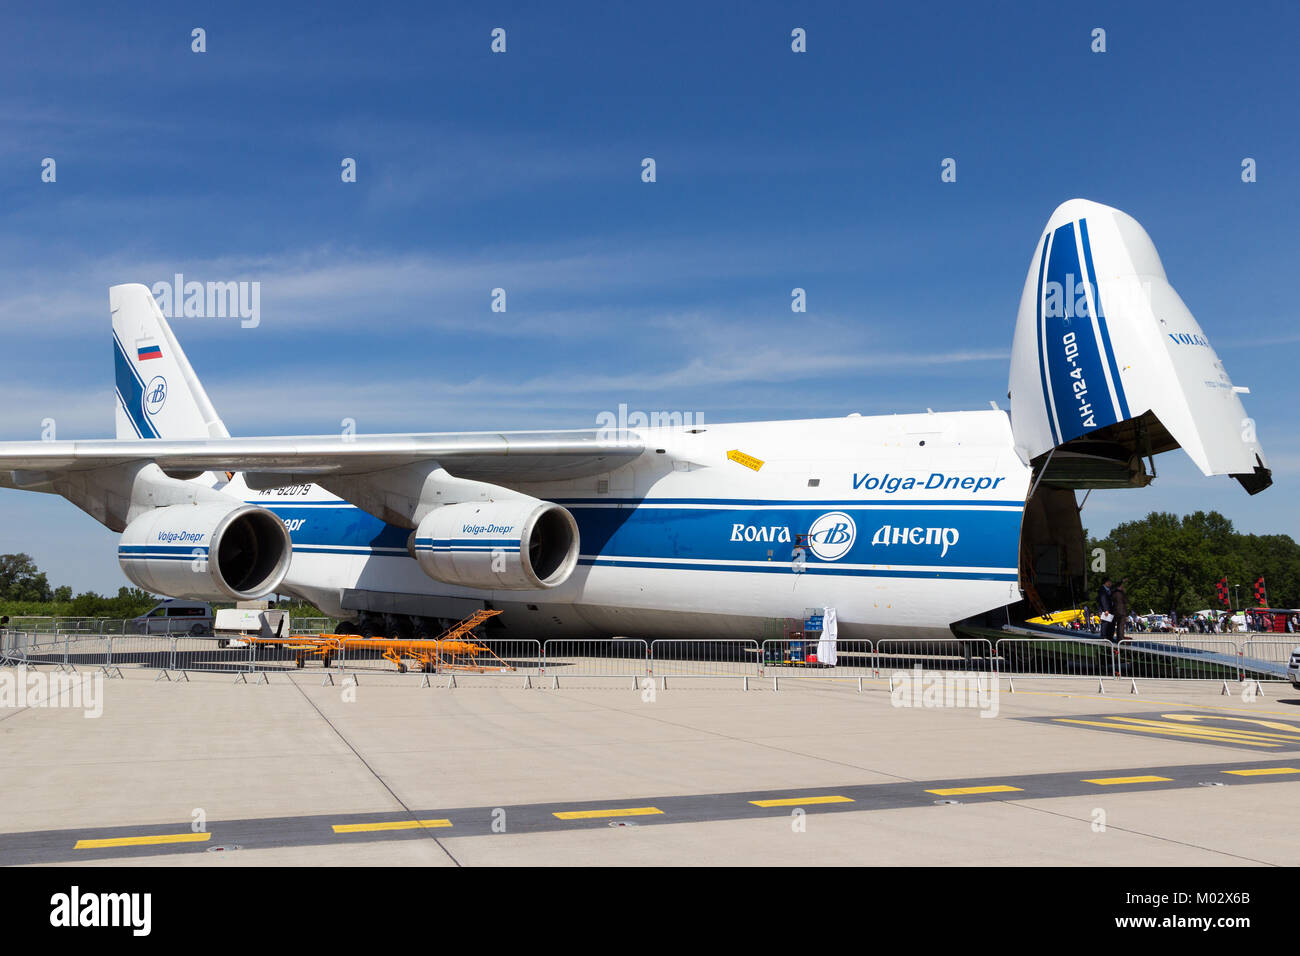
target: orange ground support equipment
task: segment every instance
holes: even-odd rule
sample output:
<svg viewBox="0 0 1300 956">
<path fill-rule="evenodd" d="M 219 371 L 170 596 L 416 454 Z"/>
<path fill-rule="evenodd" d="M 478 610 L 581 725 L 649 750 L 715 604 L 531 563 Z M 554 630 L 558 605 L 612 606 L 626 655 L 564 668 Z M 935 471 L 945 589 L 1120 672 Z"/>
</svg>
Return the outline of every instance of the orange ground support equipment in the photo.
<svg viewBox="0 0 1300 956">
<path fill-rule="evenodd" d="M 328 667 L 341 650 L 346 655 L 349 650 L 370 654 L 379 651 L 382 658 L 393 663 L 400 673 L 415 668 L 428 672 L 465 671 L 480 672 L 508 672 L 516 669 L 485 645 L 473 640 L 473 630 L 502 611 L 494 609 L 480 609 L 433 639 L 409 639 L 363 638 L 355 635 L 327 634 L 311 637 L 272 638 L 248 637 L 248 641 L 255 645 L 279 646 L 294 651 L 297 667 L 303 667 L 307 657 L 320 657 L 324 667 Z"/>
</svg>

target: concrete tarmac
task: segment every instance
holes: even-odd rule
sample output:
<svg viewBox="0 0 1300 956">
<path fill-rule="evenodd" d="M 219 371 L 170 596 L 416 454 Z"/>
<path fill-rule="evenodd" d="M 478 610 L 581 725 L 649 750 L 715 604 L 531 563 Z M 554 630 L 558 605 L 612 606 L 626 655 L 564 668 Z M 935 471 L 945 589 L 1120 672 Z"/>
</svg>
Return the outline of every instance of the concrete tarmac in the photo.
<svg viewBox="0 0 1300 956">
<path fill-rule="evenodd" d="M 88 720 L 80 708 L 31 706 L 0 710 L 0 864 L 345 865 L 945 864 L 950 865 L 1286 865 L 1300 858 L 1300 830 L 1290 820 L 1300 797 L 1300 691 L 1265 683 L 1263 697 L 1223 696 L 1215 683 L 1127 682 L 1076 679 L 1002 682 L 992 719 L 972 707 L 898 707 L 886 680 L 781 679 L 779 691 L 762 680 L 679 680 L 634 690 L 632 682 L 596 679 L 528 689 L 515 679 L 478 675 L 458 678 L 456 687 L 421 687 L 419 675 L 362 678 L 359 686 L 321 686 L 320 670 L 275 673 L 267 685 L 233 683 L 230 674 L 191 674 L 188 681 L 154 681 L 156 671 L 122 668 L 123 679 L 103 680 L 103 716 Z"/>
</svg>

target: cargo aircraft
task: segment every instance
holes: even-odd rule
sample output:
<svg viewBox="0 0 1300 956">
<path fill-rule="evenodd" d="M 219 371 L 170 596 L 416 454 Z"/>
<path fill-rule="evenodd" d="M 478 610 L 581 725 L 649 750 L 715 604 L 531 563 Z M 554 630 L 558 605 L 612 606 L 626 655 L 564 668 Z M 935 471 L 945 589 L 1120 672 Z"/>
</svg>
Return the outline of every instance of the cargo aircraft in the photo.
<svg viewBox="0 0 1300 956">
<path fill-rule="evenodd" d="M 1271 473 L 1239 394 L 1201 327 L 1170 284 L 1150 237 L 1133 217 L 1095 202 L 1075 198 L 1053 212 L 1030 261 L 1012 344 L 1008 412 L 1000 409 L 709 425 L 521 432 L 231 437 L 146 285 L 126 284 L 110 288 L 117 407 L 115 440 L 0 442 L 0 486 L 60 495 L 120 535 L 119 562 L 129 580 L 149 591 L 180 598 L 240 600 L 287 593 L 344 620 L 339 629 L 368 636 L 427 636 L 480 608 L 498 609 L 496 636 L 761 637 L 772 620 L 800 618 L 808 607 L 835 607 L 842 637 L 947 637 L 966 622 L 1022 619 L 1083 599 L 1086 558 L 1078 491 L 1146 486 L 1154 476 L 1154 456 L 1181 447 L 1206 476 L 1232 476 L 1252 495 L 1271 485 Z"/>
</svg>

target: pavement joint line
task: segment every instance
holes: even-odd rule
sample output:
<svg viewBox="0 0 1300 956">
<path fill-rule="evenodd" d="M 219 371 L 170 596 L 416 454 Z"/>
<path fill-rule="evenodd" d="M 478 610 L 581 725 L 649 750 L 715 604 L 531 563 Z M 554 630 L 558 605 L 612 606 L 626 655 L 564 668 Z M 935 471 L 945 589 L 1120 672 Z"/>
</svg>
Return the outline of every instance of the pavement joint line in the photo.
<svg viewBox="0 0 1300 956">
<path fill-rule="evenodd" d="M 409 820 L 416 816 L 407 804 L 398 795 L 387 781 L 377 772 L 351 742 L 297 682 L 291 681 L 298 693 L 348 748 L 362 765 L 380 784 L 404 810 Z M 457 867 L 461 866 L 460 862 L 442 842 L 426 827 L 420 827 L 413 832 L 422 835 L 427 835 L 452 862 Z"/>
<path fill-rule="evenodd" d="M 785 754 L 793 755 L 823 763 L 891 777 L 900 782 L 915 782 L 911 778 L 870 767 L 866 767 L 818 755 L 806 753 L 781 747 L 752 738 L 739 737 L 714 730 L 691 727 L 701 733 L 733 742 L 761 748 Z M 643 712 L 644 708 L 634 711 L 595 702 L 594 708 L 628 715 L 681 729 L 688 726 Z M 554 693 L 564 694 L 563 690 Z"/>
<path fill-rule="evenodd" d="M 1280 864 L 1254 857 L 1245 856 L 1220 849 L 1173 838 L 1150 832 L 1108 823 L 1107 829 L 1127 833 L 1165 843 L 1192 848 L 1237 860 L 1275 867 Z M 1091 817 L 1077 817 L 1070 814 L 1020 801 L 1002 801 L 1006 805 L 1023 811 L 1040 813 L 1084 823 L 1092 823 Z"/>
</svg>

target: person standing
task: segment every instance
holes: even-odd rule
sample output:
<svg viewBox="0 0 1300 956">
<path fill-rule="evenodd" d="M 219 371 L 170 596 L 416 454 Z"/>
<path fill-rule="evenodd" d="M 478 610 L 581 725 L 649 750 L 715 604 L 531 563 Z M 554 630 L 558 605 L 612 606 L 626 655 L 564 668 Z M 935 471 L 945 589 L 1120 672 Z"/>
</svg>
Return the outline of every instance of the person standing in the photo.
<svg viewBox="0 0 1300 956">
<path fill-rule="evenodd" d="M 1129 610 L 1125 588 L 1127 580 L 1121 580 L 1112 592 L 1114 623 L 1113 640 L 1117 643 L 1124 638 Z"/>
<path fill-rule="evenodd" d="M 1102 639 L 1113 640 L 1115 629 L 1115 611 L 1114 598 L 1111 578 L 1104 578 L 1097 597 L 1100 619 L 1100 631 Z"/>
</svg>

